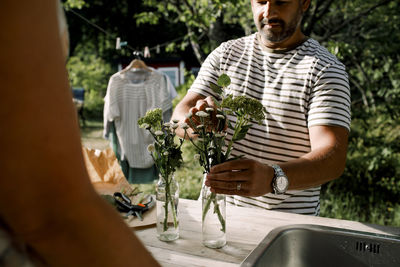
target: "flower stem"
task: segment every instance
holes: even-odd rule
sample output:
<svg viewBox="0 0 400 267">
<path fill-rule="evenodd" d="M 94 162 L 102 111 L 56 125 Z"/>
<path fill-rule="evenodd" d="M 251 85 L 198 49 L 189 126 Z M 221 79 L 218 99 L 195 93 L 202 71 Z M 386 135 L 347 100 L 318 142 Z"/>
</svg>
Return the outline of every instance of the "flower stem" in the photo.
<svg viewBox="0 0 400 267">
<path fill-rule="evenodd" d="M 172 175 L 170 179 L 168 174 L 167 173 L 165 177 L 164 175 L 165 187 L 165 201 L 164 206 L 165 214 L 163 226 L 163 230 L 166 231 L 168 230 L 168 215 L 169 211 L 168 208 L 168 204 L 172 205 L 171 206 L 171 210 L 173 218 L 174 228 L 177 228 L 178 225 L 177 220 L 177 216 L 175 206 L 175 202 L 173 197 L 171 194 L 171 188 L 170 188 L 172 180 Z"/>
<path fill-rule="evenodd" d="M 217 194 L 212 192 L 207 199 L 206 205 L 204 207 L 202 215 L 202 220 L 203 224 L 210 207 L 212 201 L 214 205 L 214 213 L 217 213 L 218 218 L 221 224 L 221 231 L 224 232 L 225 232 L 225 220 L 223 217 L 219 208 L 219 205 L 216 196 Z"/>
<path fill-rule="evenodd" d="M 164 210 L 165 208 L 164 215 L 164 219 L 163 228 L 164 232 L 168 230 L 168 207 L 170 190 L 169 189 L 168 176 L 166 179 L 164 176 L 165 188 L 165 197 Z"/>
</svg>

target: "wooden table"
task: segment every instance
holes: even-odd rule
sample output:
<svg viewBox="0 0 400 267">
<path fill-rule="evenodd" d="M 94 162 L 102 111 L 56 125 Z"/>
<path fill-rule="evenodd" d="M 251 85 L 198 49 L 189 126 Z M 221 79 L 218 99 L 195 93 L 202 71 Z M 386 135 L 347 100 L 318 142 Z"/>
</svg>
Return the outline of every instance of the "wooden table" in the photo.
<svg viewBox="0 0 400 267">
<path fill-rule="evenodd" d="M 263 210 L 231 206 L 227 206 L 227 245 L 220 249 L 211 249 L 202 245 L 201 238 L 201 202 L 192 200 L 180 199 L 179 205 L 180 237 L 178 240 L 171 242 L 163 242 L 158 240 L 156 236 L 156 228 L 154 227 L 142 230 L 137 230 L 136 234 L 162 266 L 210 266 L 214 267 L 233 266 L 238 266 L 269 232 L 276 227 L 295 224 L 315 224 L 375 233 L 387 234 L 400 236 L 400 228 L 381 226 L 350 221 L 318 217 Z"/>
</svg>

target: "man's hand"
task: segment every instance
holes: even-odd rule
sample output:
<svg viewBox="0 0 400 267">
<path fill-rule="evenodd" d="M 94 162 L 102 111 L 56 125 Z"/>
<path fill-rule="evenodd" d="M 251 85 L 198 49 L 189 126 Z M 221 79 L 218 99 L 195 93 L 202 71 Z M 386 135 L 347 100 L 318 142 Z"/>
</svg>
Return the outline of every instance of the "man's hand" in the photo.
<svg viewBox="0 0 400 267">
<path fill-rule="evenodd" d="M 209 96 L 204 99 L 198 99 L 195 106 L 190 108 L 188 114 L 186 115 L 190 115 L 190 118 L 188 117 L 185 118 L 184 122 L 188 124 L 193 130 L 194 131 L 196 131 L 195 127 L 201 124 L 202 124 L 200 117 L 196 115 L 197 112 L 202 111 L 206 112 L 210 114 L 210 118 L 207 118 L 204 120 L 208 123 L 210 119 L 212 120 L 211 125 L 216 125 L 217 122 L 216 117 L 216 108 L 213 99 Z M 214 110 L 211 112 L 207 111 L 208 108 L 212 108 Z"/>
<path fill-rule="evenodd" d="M 211 187 L 211 191 L 217 193 L 222 194 L 248 196 L 261 196 L 266 194 L 272 192 L 271 182 L 274 174 L 274 172 L 272 168 L 255 160 L 247 159 L 241 159 L 237 160 L 234 160 L 219 164 L 212 167 L 210 172 L 207 176 L 205 183 L 206 185 Z"/>
</svg>

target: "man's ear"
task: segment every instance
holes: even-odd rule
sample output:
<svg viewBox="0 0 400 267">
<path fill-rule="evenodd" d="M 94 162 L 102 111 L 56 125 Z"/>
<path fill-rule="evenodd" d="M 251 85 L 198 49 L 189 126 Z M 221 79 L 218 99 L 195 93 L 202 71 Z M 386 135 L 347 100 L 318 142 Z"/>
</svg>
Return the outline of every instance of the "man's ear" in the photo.
<svg viewBox="0 0 400 267">
<path fill-rule="evenodd" d="M 303 12 L 307 11 L 310 5 L 311 0 L 301 0 L 302 4 L 302 8 Z"/>
</svg>

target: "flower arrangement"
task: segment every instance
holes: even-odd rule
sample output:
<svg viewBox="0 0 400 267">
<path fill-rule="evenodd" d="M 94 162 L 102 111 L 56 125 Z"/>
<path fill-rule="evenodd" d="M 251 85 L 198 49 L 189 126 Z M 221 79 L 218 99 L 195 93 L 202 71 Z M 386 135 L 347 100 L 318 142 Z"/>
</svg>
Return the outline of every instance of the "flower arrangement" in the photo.
<svg viewBox="0 0 400 267">
<path fill-rule="evenodd" d="M 260 124 L 265 118 L 265 109 L 261 103 L 256 99 L 245 96 L 234 96 L 231 94 L 226 94 L 226 90 L 231 82 L 228 75 L 222 74 L 217 81 L 217 85 L 210 83 L 211 89 L 223 99 L 219 102 L 214 98 L 216 109 L 210 107 L 205 109 L 205 111 L 199 111 L 194 114 L 187 114 L 190 126 L 198 136 L 197 141 L 190 139 L 197 152 L 195 159 L 199 160 L 200 165 L 204 168 L 205 173 L 209 173 L 212 166 L 231 160 L 240 158 L 242 156 L 230 157 L 234 142 L 241 140 L 245 137 L 252 124 L 251 120 Z M 207 199 L 203 209 L 202 218 L 203 224 L 212 203 L 214 207 L 214 211 L 217 215 L 221 225 L 221 231 L 225 233 L 225 220 L 220 211 L 215 193 L 211 192 Z M 228 120 L 227 115 L 236 115 L 236 122 L 233 126 Z M 231 140 L 226 143 L 227 127 L 233 131 Z"/>
<path fill-rule="evenodd" d="M 174 196 L 172 195 L 171 188 L 175 182 L 173 179 L 173 174 L 181 165 L 183 161 L 181 148 L 184 141 L 184 139 L 179 138 L 179 144 L 175 143 L 176 130 L 179 126 L 177 121 L 164 123 L 162 117 L 162 110 L 158 108 L 157 109 L 149 110 L 144 117 L 140 118 L 138 122 L 139 126 L 149 131 L 155 140 L 154 144 L 150 144 L 148 147 L 148 151 L 150 152 L 156 166 L 160 173 L 161 178 L 165 184 L 165 193 L 164 215 L 163 230 L 168 231 L 168 206 L 170 204 L 174 227 L 177 228 L 178 224 L 176 207 L 177 203 L 175 203 Z"/>
</svg>

